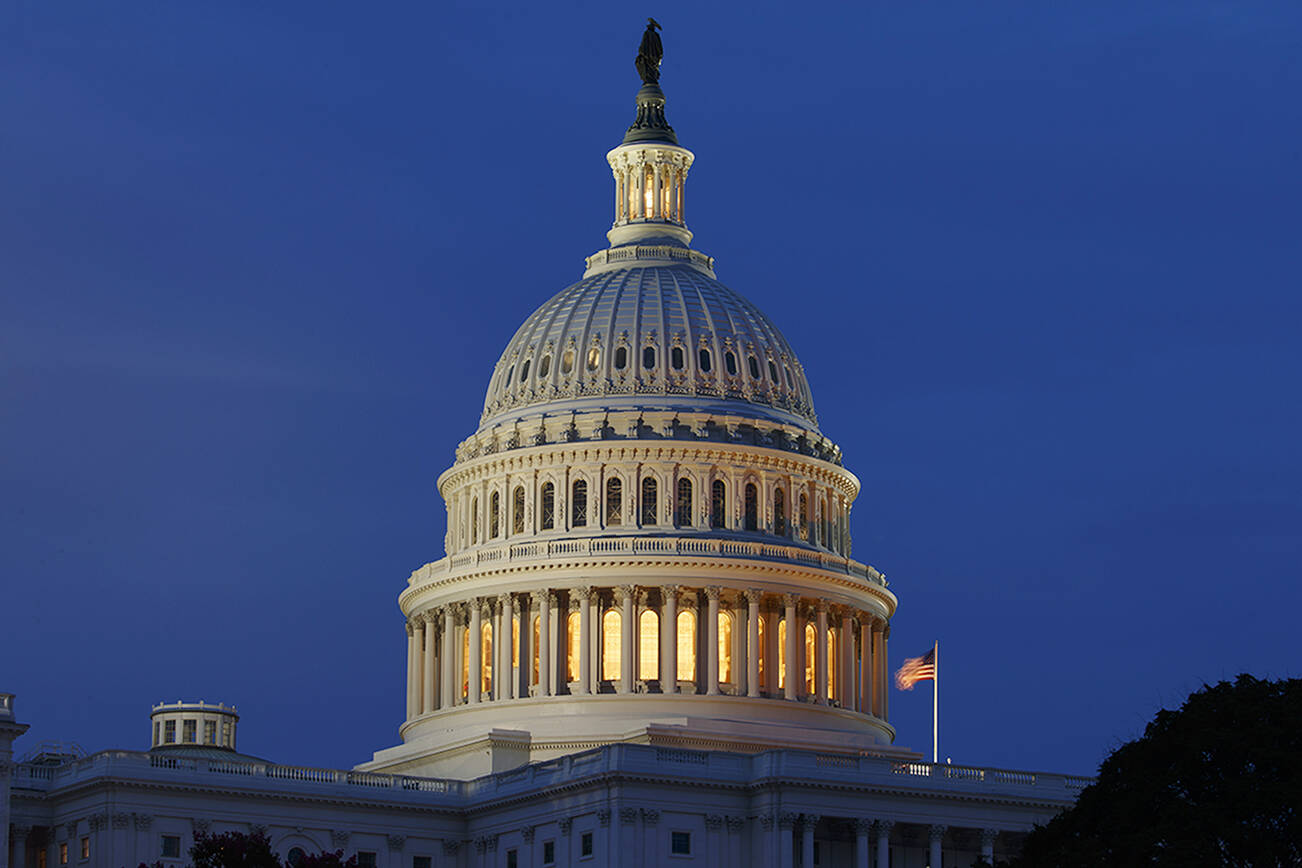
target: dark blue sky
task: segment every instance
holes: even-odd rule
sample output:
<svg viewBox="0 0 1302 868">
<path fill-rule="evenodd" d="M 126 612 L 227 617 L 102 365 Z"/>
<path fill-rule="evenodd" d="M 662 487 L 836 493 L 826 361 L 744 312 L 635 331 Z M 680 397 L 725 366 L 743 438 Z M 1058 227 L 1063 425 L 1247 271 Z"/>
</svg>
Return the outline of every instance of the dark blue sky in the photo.
<svg viewBox="0 0 1302 868">
<path fill-rule="evenodd" d="M 360 4 L 339 2 L 59 3 L 19 0 L 0 10 L 0 569 L 0 684 L 34 728 L 20 743 L 73 739 L 88 749 L 147 747 L 150 703 L 184 697 L 238 704 L 243 750 L 289 763 L 348 766 L 393 743 L 403 711 L 404 634 L 395 599 L 411 569 L 442 556 L 443 508 L 433 483 L 477 422 L 490 369 L 519 322 L 582 271 L 582 258 L 605 245 L 613 193 L 604 158 L 633 117 L 633 57 L 646 14 L 663 23 L 669 119 L 697 158 L 689 184 L 689 224 L 721 276 L 776 320 L 805 364 L 822 424 L 864 486 L 852 518 L 855 556 L 885 570 L 902 602 L 892 630 L 892 665 L 941 641 L 941 752 L 959 763 L 1083 772 L 1205 680 L 1300 674 L 1296 625 L 1302 598 L 1302 362 L 1299 242 L 1302 226 L 1302 12 L 1295 2 L 720 4 Z M 890 697 L 901 744 L 929 751 L 930 699 L 927 687 Z"/>
</svg>

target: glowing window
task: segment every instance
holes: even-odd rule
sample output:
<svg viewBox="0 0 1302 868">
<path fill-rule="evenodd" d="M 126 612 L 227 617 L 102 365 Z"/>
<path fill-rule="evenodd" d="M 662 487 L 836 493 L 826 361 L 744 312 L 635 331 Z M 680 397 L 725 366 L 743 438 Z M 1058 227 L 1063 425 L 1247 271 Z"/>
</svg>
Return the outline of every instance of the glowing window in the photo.
<svg viewBox="0 0 1302 868">
<path fill-rule="evenodd" d="M 643 368 L 650 369 L 654 368 L 656 364 L 656 351 L 654 347 L 648 346 L 643 349 L 642 358 L 642 364 Z"/>
<path fill-rule="evenodd" d="M 749 483 L 745 486 L 744 499 L 744 529 L 750 531 L 754 531 L 758 529 L 758 512 L 757 489 L 754 483 Z"/>
<path fill-rule="evenodd" d="M 621 678 L 620 666 L 621 662 L 621 615 L 616 609 L 607 609 L 602 618 L 602 679 L 613 681 Z"/>
<path fill-rule="evenodd" d="M 720 682 L 727 683 L 732 682 L 732 629 L 733 621 L 730 613 L 719 611 L 717 621 L 718 647 L 718 674 Z"/>
<path fill-rule="evenodd" d="M 639 619 L 639 648 L 638 677 L 643 680 L 653 680 L 659 678 L 659 620 L 657 614 L 649 609 L 643 612 Z"/>
<path fill-rule="evenodd" d="M 470 640 L 471 632 L 468 627 L 462 631 L 462 645 L 461 654 L 462 662 L 461 693 L 463 700 L 468 698 L 469 692 L 469 680 Z"/>
<path fill-rule="evenodd" d="M 813 624 L 807 623 L 805 627 L 805 690 L 807 694 L 814 694 L 816 690 L 815 666 L 817 649 L 816 630 Z"/>
<path fill-rule="evenodd" d="M 597 347 L 593 347 L 588 350 L 586 363 L 588 371 L 592 372 L 597 370 L 600 364 L 601 356 L 601 350 Z"/>
<path fill-rule="evenodd" d="M 568 374 L 573 370 L 575 355 L 573 349 L 568 349 L 563 352 L 561 367 L 561 374 Z"/>
<path fill-rule="evenodd" d="M 773 497 L 774 505 L 774 533 L 780 536 L 786 536 L 785 493 L 781 487 L 775 489 Z"/>
<path fill-rule="evenodd" d="M 827 682 L 827 694 L 830 699 L 838 699 L 836 688 L 839 671 L 839 657 L 837 653 L 837 632 L 833 629 L 829 629 L 827 636 L 827 657 L 828 661 Z"/>
<path fill-rule="evenodd" d="M 641 485 L 641 524 L 645 526 L 657 524 L 657 502 L 658 496 L 656 479 L 652 477 L 643 477 Z"/>
<path fill-rule="evenodd" d="M 538 372 L 538 376 L 540 379 L 546 377 L 550 370 L 551 357 L 549 353 L 543 357 L 540 361 Z"/>
<path fill-rule="evenodd" d="M 727 351 L 725 354 L 725 369 L 729 375 L 734 376 L 737 374 L 737 367 L 735 354 L 731 351 Z"/>
<path fill-rule="evenodd" d="M 712 483 L 711 498 L 711 528 L 723 528 L 726 524 L 726 486 L 722 480 L 716 480 Z"/>
<path fill-rule="evenodd" d="M 768 656 L 767 647 L 765 641 L 765 624 L 766 618 L 760 612 L 757 623 L 758 641 L 759 648 L 758 651 L 758 674 L 760 686 L 765 683 L 766 667 L 766 663 Z"/>
<path fill-rule="evenodd" d="M 512 661 L 511 662 L 513 670 L 518 670 L 520 663 L 520 620 L 518 616 L 511 617 L 512 655 Z"/>
<path fill-rule="evenodd" d="M 778 688 L 782 690 L 785 686 L 785 679 L 787 667 L 786 663 L 787 649 L 787 626 L 785 618 L 780 618 L 778 624 L 778 652 L 777 656 L 778 674 Z"/>
<path fill-rule="evenodd" d="M 642 217 L 650 219 L 653 215 L 654 203 L 655 199 L 654 180 L 654 169 L 648 165 L 645 170 L 643 188 L 643 201 L 644 209 Z"/>
<path fill-rule="evenodd" d="M 622 480 L 617 477 L 611 477 L 606 481 L 605 514 L 605 521 L 607 526 L 618 525 L 622 524 Z"/>
<path fill-rule="evenodd" d="M 685 364 L 685 356 L 682 347 L 676 346 L 671 349 L 671 366 L 676 370 L 682 370 Z"/>
<path fill-rule="evenodd" d="M 748 364 L 749 372 L 752 378 L 756 379 L 760 379 L 760 371 L 757 359 L 753 354 L 748 357 Z"/>
<path fill-rule="evenodd" d="M 587 525 L 587 486 L 585 480 L 576 480 L 572 486 L 572 501 L 571 506 L 573 519 L 571 523 L 571 527 L 581 527 Z"/>
<path fill-rule="evenodd" d="M 679 681 L 696 681 L 696 629 L 697 625 L 695 612 L 688 610 L 682 610 L 677 617 L 677 677 Z"/>
<path fill-rule="evenodd" d="M 532 662 L 532 684 L 539 684 L 539 679 L 540 665 L 539 661 L 540 657 L 540 616 L 534 616 L 532 626 L 532 646 L 531 650 Z"/>
<path fill-rule="evenodd" d="M 566 624 L 567 646 L 567 680 L 571 682 L 577 681 L 580 677 L 579 665 L 580 643 L 580 613 L 576 611 L 569 614 Z"/>
<path fill-rule="evenodd" d="M 490 494 L 489 534 L 489 538 L 494 539 L 498 537 L 500 532 L 500 493 L 495 491 Z"/>
<path fill-rule="evenodd" d="M 182 721 L 182 743 L 192 744 L 197 743 L 197 721 L 193 719 L 187 719 Z"/>
<path fill-rule="evenodd" d="M 711 355 L 709 350 L 705 348 L 701 348 L 698 353 L 698 362 L 700 370 L 707 373 L 711 371 Z"/>
<path fill-rule="evenodd" d="M 490 693 L 492 689 L 493 632 L 491 620 L 482 622 L 481 627 L 480 646 L 481 692 L 486 695 Z"/>
<path fill-rule="evenodd" d="M 623 370 L 627 364 L 627 348 L 622 346 L 616 348 L 614 356 L 614 367 L 618 370 Z"/>
<path fill-rule="evenodd" d="M 525 527 L 525 492 L 523 486 L 517 486 L 514 490 L 513 494 L 512 513 L 512 531 L 515 535 L 524 533 Z"/>
<path fill-rule="evenodd" d="M 553 483 L 548 482 L 543 485 L 541 494 L 540 527 L 545 530 L 553 529 L 555 522 L 555 487 Z"/>
<path fill-rule="evenodd" d="M 675 515 L 675 524 L 681 527 L 692 525 L 692 482 L 686 478 L 680 478 L 677 483 L 677 491 Z"/>
<path fill-rule="evenodd" d="M 526 360 L 521 367 L 520 382 L 522 383 L 527 380 L 530 368 L 530 361 Z"/>
</svg>

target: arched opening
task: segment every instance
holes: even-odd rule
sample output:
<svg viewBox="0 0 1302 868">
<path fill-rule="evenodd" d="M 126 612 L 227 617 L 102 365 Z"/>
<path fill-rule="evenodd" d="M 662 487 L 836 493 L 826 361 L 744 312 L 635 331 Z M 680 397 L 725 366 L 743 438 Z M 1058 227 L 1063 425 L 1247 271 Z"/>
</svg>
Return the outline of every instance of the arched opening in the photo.
<svg viewBox="0 0 1302 868">
<path fill-rule="evenodd" d="M 671 347 L 671 365 L 674 370 L 682 370 L 685 365 L 685 356 L 682 348 L 678 346 Z"/>
<path fill-rule="evenodd" d="M 575 355 L 573 348 L 569 348 L 564 351 L 562 355 L 561 368 L 561 373 L 567 375 L 573 370 Z"/>
<path fill-rule="evenodd" d="M 531 684 L 540 684 L 540 616 L 534 616 L 532 622 L 532 644 L 531 648 L 532 666 L 532 675 Z"/>
<path fill-rule="evenodd" d="M 757 359 L 753 354 L 748 357 L 748 366 L 749 372 L 752 378 L 757 380 L 760 379 L 760 370 Z"/>
<path fill-rule="evenodd" d="M 500 533 L 500 493 L 497 491 L 493 491 L 490 496 L 489 507 L 489 539 L 496 539 Z"/>
<path fill-rule="evenodd" d="M 616 348 L 614 355 L 614 368 L 617 370 L 623 370 L 627 365 L 627 360 L 628 352 L 626 347 L 621 346 Z"/>
<path fill-rule="evenodd" d="M 461 697 L 463 702 L 468 700 L 470 679 L 469 678 L 470 645 L 471 631 L 468 625 L 462 632 L 462 639 L 461 658 L 462 662 L 461 683 Z"/>
<path fill-rule="evenodd" d="M 643 526 L 657 525 L 657 514 L 658 486 L 655 478 L 649 476 L 643 478 L 641 484 L 641 498 L 640 521 Z"/>
<path fill-rule="evenodd" d="M 656 364 L 656 351 L 654 347 L 650 346 L 646 346 L 643 350 L 642 355 L 642 365 L 644 369 L 650 370 L 655 368 Z"/>
<path fill-rule="evenodd" d="M 758 641 L 759 649 L 750 649 L 748 653 L 757 653 L 758 673 L 758 680 L 761 687 L 766 683 L 766 663 L 768 655 L 765 639 L 765 625 L 766 619 L 762 613 L 758 617 L 757 625 Z"/>
<path fill-rule="evenodd" d="M 799 498 L 799 507 L 798 511 L 799 531 L 800 538 L 805 541 L 809 541 L 809 526 L 808 503 L 807 495 L 802 492 Z"/>
<path fill-rule="evenodd" d="M 514 490 L 513 494 L 512 509 L 512 534 L 523 534 L 525 529 L 525 491 L 523 486 L 517 486 Z"/>
<path fill-rule="evenodd" d="M 602 617 L 602 655 L 601 676 L 603 680 L 614 681 L 621 678 L 621 651 L 622 637 L 620 612 L 612 608 L 605 611 Z"/>
<path fill-rule="evenodd" d="M 828 662 L 826 679 L 827 683 L 826 689 L 828 698 L 832 700 L 840 699 L 836 688 L 839 680 L 840 670 L 840 657 L 838 653 L 839 641 L 839 631 L 834 628 L 829 628 L 827 636 L 827 658 Z"/>
<path fill-rule="evenodd" d="M 696 659 L 697 621 L 695 612 L 688 610 L 678 612 L 676 636 L 677 646 L 677 680 L 682 681 L 694 682 L 697 677 Z"/>
<path fill-rule="evenodd" d="M 817 632 L 813 624 L 806 623 L 805 628 L 805 693 L 811 695 L 815 693 L 817 684 L 816 675 Z"/>
<path fill-rule="evenodd" d="M 617 477 L 611 477 L 606 480 L 605 505 L 605 522 L 607 526 L 622 525 L 622 480 Z"/>
<path fill-rule="evenodd" d="M 523 364 L 521 368 L 520 382 L 523 383 L 527 380 L 530 368 L 530 360 L 526 360 Z"/>
<path fill-rule="evenodd" d="M 712 528 L 723 528 L 726 524 L 726 487 L 724 481 L 715 479 L 712 484 L 711 491 L 711 501 L 710 522 Z"/>
<path fill-rule="evenodd" d="M 700 370 L 704 373 L 710 373 L 712 365 L 711 352 L 706 348 L 701 348 L 698 352 L 698 365 Z"/>
<path fill-rule="evenodd" d="M 588 372 L 594 372 L 600 367 L 601 353 L 600 348 L 595 346 L 588 349 L 586 364 Z"/>
<path fill-rule="evenodd" d="M 511 617 L 512 655 L 511 665 L 513 671 L 518 671 L 520 664 L 520 620 L 518 616 Z"/>
<path fill-rule="evenodd" d="M 547 482 L 542 487 L 541 495 L 540 526 L 541 530 L 549 530 L 555 527 L 555 487 L 553 483 Z"/>
<path fill-rule="evenodd" d="M 758 531 L 758 505 L 757 488 L 754 483 L 747 483 L 745 487 L 744 500 L 744 528 L 748 531 Z"/>
<path fill-rule="evenodd" d="M 725 353 L 725 368 L 729 376 L 736 376 L 737 372 L 736 355 L 730 350 Z"/>
<path fill-rule="evenodd" d="M 786 665 L 787 627 L 786 618 L 780 618 L 778 623 L 777 660 L 778 671 L 777 675 L 778 687 L 780 690 L 785 688 Z"/>
<path fill-rule="evenodd" d="M 774 512 L 774 533 L 780 536 L 785 536 L 787 531 L 786 525 L 785 506 L 785 492 L 780 486 L 774 490 L 773 498 Z"/>
<path fill-rule="evenodd" d="M 587 485 L 586 481 L 580 479 L 573 482 L 571 495 L 572 527 L 585 527 L 587 523 L 588 508 Z"/>
<path fill-rule="evenodd" d="M 580 677 L 579 659 L 580 653 L 580 614 L 577 610 L 568 615 L 566 623 L 567 650 L 566 661 L 567 681 L 572 682 L 578 681 Z"/>
<path fill-rule="evenodd" d="M 720 610 L 717 620 L 718 650 L 718 678 L 721 683 L 730 683 L 733 679 L 732 667 L 733 657 L 733 637 L 732 633 L 733 621 L 731 614 Z"/>
<path fill-rule="evenodd" d="M 540 361 L 538 372 L 538 376 L 540 379 L 545 378 L 548 374 L 550 369 L 551 357 L 549 353 L 543 357 Z"/>
<path fill-rule="evenodd" d="M 659 619 L 656 612 L 647 608 L 639 617 L 638 676 L 640 680 L 653 680 L 659 678 Z"/>
<path fill-rule="evenodd" d="M 491 619 L 481 624 L 480 644 L 481 694 L 486 697 L 491 693 L 492 687 L 493 633 Z"/>
<path fill-rule="evenodd" d="M 680 527 L 686 527 L 692 525 L 692 484 L 690 479 L 683 477 L 678 480 L 677 484 L 675 518 L 675 524 Z"/>
<path fill-rule="evenodd" d="M 651 219 L 654 215 L 655 195 L 654 182 L 655 184 L 654 171 L 652 165 L 646 165 L 643 175 L 643 212 L 641 216 L 645 219 Z"/>
</svg>

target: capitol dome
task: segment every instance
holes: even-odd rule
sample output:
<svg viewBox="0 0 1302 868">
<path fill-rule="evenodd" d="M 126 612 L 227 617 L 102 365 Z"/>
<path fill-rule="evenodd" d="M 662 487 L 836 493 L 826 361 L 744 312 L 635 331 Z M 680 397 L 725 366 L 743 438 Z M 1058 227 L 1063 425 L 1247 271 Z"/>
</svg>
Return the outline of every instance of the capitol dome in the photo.
<svg viewBox="0 0 1302 868">
<path fill-rule="evenodd" d="M 880 571 L 852 557 L 848 517 L 861 486 L 819 427 L 805 370 L 781 332 L 755 305 L 716 279 L 713 258 L 694 248 L 685 218 L 687 174 L 695 159 L 668 125 L 656 68 L 642 64 L 636 118 L 621 144 L 605 155 L 614 179 L 614 218 L 607 248 L 587 257 L 582 278 L 541 305 L 516 331 L 491 374 L 481 418 L 437 483 L 447 510 L 446 555 L 412 572 L 398 602 L 406 620 L 407 707 L 399 745 L 376 753 L 364 769 L 467 778 L 616 741 L 754 752 L 781 747 L 916 757 L 894 746 L 887 706 L 887 637 L 897 601 Z"/>
</svg>

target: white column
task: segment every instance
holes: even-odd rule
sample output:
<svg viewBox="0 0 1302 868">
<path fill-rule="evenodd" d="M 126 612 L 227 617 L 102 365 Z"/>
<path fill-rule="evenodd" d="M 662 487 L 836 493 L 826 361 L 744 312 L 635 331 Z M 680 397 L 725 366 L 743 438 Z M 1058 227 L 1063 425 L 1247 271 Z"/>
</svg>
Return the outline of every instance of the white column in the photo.
<svg viewBox="0 0 1302 868">
<path fill-rule="evenodd" d="M 708 620 L 706 657 L 707 661 L 707 695 L 719 695 L 719 639 L 718 626 L 720 587 L 711 586 L 705 589 L 708 604 L 707 615 Z"/>
<path fill-rule="evenodd" d="M 677 608 L 678 586 L 673 585 L 662 586 L 663 605 L 660 635 L 661 650 L 660 679 L 661 691 L 665 693 L 678 693 L 677 672 Z"/>
<path fill-rule="evenodd" d="M 762 651 L 759 645 L 759 620 L 760 616 L 759 607 L 762 594 L 758 589 L 748 589 L 745 595 L 748 607 L 747 630 L 747 657 L 746 661 L 747 669 L 747 696 L 756 697 L 760 696 L 759 669 L 759 662 Z"/>
<path fill-rule="evenodd" d="M 592 589 L 588 587 L 581 587 L 574 592 L 579 604 L 579 667 L 578 680 L 579 684 L 577 692 L 581 694 L 588 694 L 591 675 L 591 605 Z"/>
<path fill-rule="evenodd" d="M 793 848 L 793 826 L 798 818 L 797 814 L 785 813 L 779 816 L 778 855 L 777 865 L 781 868 L 793 868 L 794 857 Z"/>
<path fill-rule="evenodd" d="M 859 633 L 860 659 L 858 701 L 857 710 L 866 714 L 875 714 L 875 708 L 873 693 L 873 675 L 872 636 L 871 619 L 861 616 L 858 622 Z"/>
<path fill-rule="evenodd" d="M 407 652 L 406 719 L 410 720 L 419 714 L 417 679 L 418 675 L 418 651 L 417 642 L 419 641 L 413 620 L 408 620 L 406 624 L 407 640 Z"/>
<path fill-rule="evenodd" d="M 455 703 L 455 695 L 454 688 L 457 681 L 457 674 L 454 669 L 454 612 L 451 605 L 444 605 L 442 609 L 443 618 L 442 641 L 442 659 L 441 672 L 442 678 L 441 707 L 450 709 Z"/>
<path fill-rule="evenodd" d="M 648 216 L 653 217 L 658 219 L 663 218 L 663 188 L 664 182 L 663 171 L 663 167 L 659 165 L 655 165 L 653 171 L 654 182 L 653 193 L 653 202 L 652 213 Z"/>
<path fill-rule="evenodd" d="M 626 694 L 631 692 L 633 681 L 633 650 L 637 627 L 634 621 L 634 599 L 635 587 L 631 586 L 620 586 L 617 590 L 621 607 L 621 656 L 619 693 Z"/>
<path fill-rule="evenodd" d="M 788 700 L 796 700 L 797 669 L 796 665 L 797 659 L 796 651 L 797 645 L 796 638 L 799 631 L 796 616 L 797 595 L 787 593 L 784 597 L 785 607 L 785 624 L 786 638 L 784 677 L 784 698 Z"/>
<path fill-rule="evenodd" d="M 435 615 L 431 612 L 425 612 L 422 617 L 422 638 L 424 650 L 422 704 L 422 713 L 429 713 L 435 710 L 437 706 L 436 679 L 437 668 L 436 641 L 436 628 Z"/>
<path fill-rule="evenodd" d="M 877 867 L 886 868 L 890 865 L 890 835 L 894 822 L 878 820 L 875 825 L 877 850 Z"/>
<path fill-rule="evenodd" d="M 819 600 L 816 607 L 815 672 L 815 686 L 816 700 L 818 704 L 828 704 L 828 693 L 827 689 L 829 668 L 828 651 L 828 604 L 826 600 Z"/>
<path fill-rule="evenodd" d="M 882 661 L 882 622 L 874 618 L 871 627 L 872 661 L 872 704 L 873 714 L 879 718 L 883 718 L 883 697 L 888 685 L 883 677 L 884 668 Z"/>
<path fill-rule="evenodd" d="M 552 662 L 551 656 L 552 644 L 550 640 L 551 619 L 550 618 L 552 605 L 554 598 L 550 590 L 537 594 L 539 605 L 539 695 L 544 696 L 553 695 Z"/>
<path fill-rule="evenodd" d="M 841 636 L 840 649 L 841 653 L 840 670 L 841 676 L 838 683 L 838 694 L 842 707 L 848 709 L 855 709 L 855 686 L 853 617 L 849 608 L 843 608 L 841 612 Z"/>
<path fill-rule="evenodd" d="M 469 636 L 467 644 L 469 656 L 468 679 L 468 703 L 477 705 L 481 700 L 482 672 L 482 639 L 481 635 L 482 621 L 481 604 L 479 598 L 473 598 L 470 602 Z"/>
<path fill-rule="evenodd" d="M 510 622 L 506 627 L 507 641 L 506 664 L 510 673 L 510 699 L 518 699 L 521 695 L 521 677 L 528 669 L 526 663 L 527 655 L 523 652 L 527 644 L 524 638 L 527 634 L 525 627 L 526 617 L 521 617 L 521 607 L 519 598 L 511 596 L 510 603 Z M 512 660 L 518 655 L 521 662 L 518 672 L 514 671 Z M 518 621 L 520 628 L 520 637 L 514 637 L 514 625 Z M 523 695 L 527 696 L 527 689 Z"/>
<path fill-rule="evenodd" d="M 802 818 L 801 850 L 802 854 L 801 864 L 803 868 L 811 868 L 814 864 L 814 830 L 820 818 L 816 815 L 805 814 Z"/>
<path fill-rule="evenodd" d="M 948 826 L 938 824 L 934 824 L 929 827 L 929 868 L 942 868 L 942 840 Z"/>
<path fill-rule="evenodd" d="M 885 623 L 881 632 L 880 657 L 880 674 L 881 716 L 882 720 L 889 720 L 889 697 L 890 675 L 888 657 L 887 641 L 890 633 L 890 623 Z"/>
<path fill-rule="evenodd" d="M 998 835 L 998 829 L 985 828 L 980 831 L 980 854 L 982 859 L 993 865 L 994 863 L 994 842 Z"/>
<path fill-rule="evenodd" d="M 873 825 L 871 820 L 864 818 L 857 818 L 853 821 L 855 831 L 854 868 L 870 868 L 871 854 L 869 842 L 869 833 Z"/>
<path fill-rule="evenodd" d="M 494 621 L 494 648 L 495 667 L 492 685 L 494 699 L 498 701 L 510 699 L 511 659 L 511 616 L 510 595 L 501 593 L 497 599 Z"/>
</svg>

